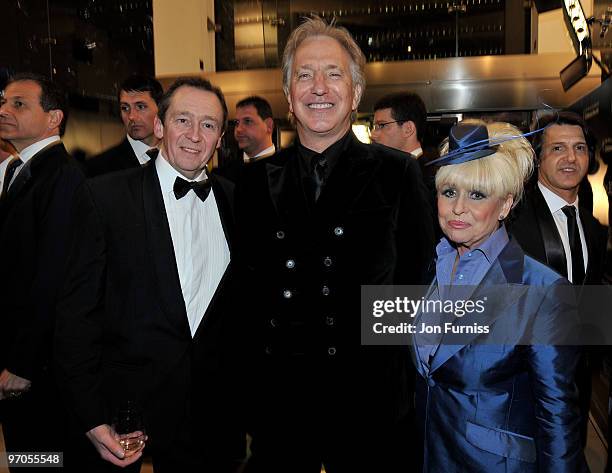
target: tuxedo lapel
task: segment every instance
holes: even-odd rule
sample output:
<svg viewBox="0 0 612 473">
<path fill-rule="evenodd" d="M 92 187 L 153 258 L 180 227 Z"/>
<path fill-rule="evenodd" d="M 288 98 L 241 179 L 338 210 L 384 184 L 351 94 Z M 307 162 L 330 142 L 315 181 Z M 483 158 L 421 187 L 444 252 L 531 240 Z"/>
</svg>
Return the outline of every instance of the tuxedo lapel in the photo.
<svg viewBox="0 0 612 473">
<path fill-rule="evenodd" d="M 567 271 L 566 256 L 563 247 L 562 241 L 550 210 L 539 188 L 535 186 L 532 196 L 532 202 L 536 220 L 536 224 L 539 229 L 545 254 L 544 255 L 546 264 L 562 275 L 567 276 Z"/>
<path fill-rule="evenodd" d="M 171 235 L 158 177 L 153 159 L 143 170 L 142 191 L 146 228 L 146 244 L 150 254 L 150 259 L 152 266 L 152 271 L 157 283 L 157 293 L 162 305 L 162 309 L 170 322 L 174 327 L 184 334 L 189 336 L 190 332 L 184 300 L 182 294 Z"/>
<path fill-rule="evenodd" d="M 140 162 L 137 157 L 135 153 L 133 148 L 126 137 L 120 144 L 121 152 L 117 155 L 122 157 L 125 161 L 127 167 L 135 167 L 140 166 Z"/>
<path fill-rule="evenodd" d="M 597 266 L 596 262 L 598 258 L 603 257 L 599 251 L 601 246 L 598 241 L 598 228 L 599 222 L 591 217 L 589 210 L 579 207 L 579 213 L 585 237 L 587 248 L 588 257 L 587 268 L 583 284 L 589 284 L 589 281 L 593 281 L 593 277 L 594 270 Z"/>
<path fill-rule="evenodd" d="M 299 159 L 295 146 L 286 151 L 284 155 L 285 159 L 265 163 L 268 185 L 269 194 L 280 221 L 284 224 L 291 222 L 295 226 L 305 231 L 310 227 L 309 223 L 311 219 L 312 214 L 304 188 L 303 177 L 300 172 Z"/>
<path fill-rule="evenodd" d="M 234 228 L 233 211 L 233 203 L 231 193 L 233 184 L 232 184 L 224 178 L 214 175 L 210 175 L 210 179 L 212 180 L 212 191 L 215 197 L 222 225 L 227 243 L 231 253 L 233 249 Z"/>
<path fill-rule="evenodd" d="M 301 176 L 297 153 L 294 149 L 287 152 L 288 159 L 266 163 L 266 169 L 269 193 L 277 213 L 282 222 L 290 221 L 306 232 L 312 229 L 312 221 L 313 217 L 318 221 L 345 215 L 349 212 L 354 203 L 375 176 L 380 162 L 371 155 L 367 145 L 360 143 L 353 135 L 347 149 L 342 152 L 326 183 L 322 189 L 321 194 L 314 206 L 310 205 L 306 194 L 304 180 L 310 176 Z"/>
<path fill-rule="evenodd" d="M 5 203 L 3 205 L 8 208 L 10 205 L 21 193 L 26 191 L 37 176 L 45 174 L 46 169 L 52 169 L 60 165 L 61 155 L 67 156 L 67 152 L 61 142 L 56 142 L 47 146 L 34 155 L 26 164 L 24 164 L 22 169 L 18 169 L 18 173 L 10 187 L 4 199 Z"/>
</svg>

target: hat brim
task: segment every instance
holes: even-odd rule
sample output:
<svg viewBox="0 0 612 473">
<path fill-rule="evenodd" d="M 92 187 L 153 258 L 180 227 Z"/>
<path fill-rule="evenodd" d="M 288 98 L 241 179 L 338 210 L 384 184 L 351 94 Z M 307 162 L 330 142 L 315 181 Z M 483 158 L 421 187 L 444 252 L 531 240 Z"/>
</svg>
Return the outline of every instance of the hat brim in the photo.
<svg viewBox="0 0 612 473">
<path fill-rule="evenodd" d="M 496 153 L 499 146 L 493 146 L 482 149 L 471 150 L 467 149 L 457 150 L 440 157 L 435 160 L 430 161 L 427 165 L 434 165 L 441 166 L 459 164 L 482 158 Z"/>
</svg>

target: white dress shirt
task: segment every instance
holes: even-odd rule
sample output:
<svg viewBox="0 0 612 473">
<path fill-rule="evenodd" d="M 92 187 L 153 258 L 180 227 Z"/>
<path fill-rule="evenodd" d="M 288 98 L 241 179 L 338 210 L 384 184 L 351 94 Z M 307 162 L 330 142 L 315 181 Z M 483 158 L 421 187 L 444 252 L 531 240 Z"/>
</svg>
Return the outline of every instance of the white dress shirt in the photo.
<svg viewBox="0 0 612 473">
<path fill-rule="evenodd" d="M 585 275 L 588 262 L 588 251 L 586 241 L 578 207 L 578 196 L 573 203 L 569 203 L 546 187 L 542 183 L 538 182 L 538 186 L 543 195 L 555 222 L 559 234 L 561 239 L 566 257 L 567 272 L 569 281 L 573 282 L 572 261 L 570 244 L 568 232 L 567 219 L 566 215 L 562 210 L 565 206 L 570 205 L 576 208 L 577 221 L 581 242 L 583 256 Z"/>
<path fill-rule="evenodd" d="M 151 158 L 147 153 L 152 147 L 143 142 L 139 140 L 135 140 L 128 135 L 126 136 L 140 164 L 143 165 L 147 163 Z"/>
<path fill-rule="evenodd" d="M 39 152 L 43 149 L 56 143 L 61 141 L 59 135 L 55 135 L 39 141 L 23 149 L 19 154 L 22 164 L 17 167 L 9 184 L 9 188 L 15 180 L 19 174 L 24 168 L 27 163 Z"/>
<path fill-rule="evenodd" d="M 194 336 L 225 272 L 230 262 L 230 254 L 213 190 L 204 202 L 191 190 L 180 200 L 175 197 L 173 188 L 176 177 L 185 178 L 169 164 L 160 152 L 159 156 L 155 161 L 156 170 L 158 175 L 172 239 L 181 288 L 185 304 L 192 338 Z M 206 179 L 206 174 L 202 173 L 195 181 Z"/>
<path fill-rule="evenodd" d="M 259 153 L 252 157 L 248 156 L 246 152 L 243 152 L 243 158 L 245 162 L 250 162 L 259 158 L 267 157 L 273 155 L 276 151 L 275 145 L 273 143 L 273 145 L 263 150 Z"/>
<path fill-rule="evenodd" d="M 423 151 L 421 147 L 418 147 L 411 151 L 410 152 L 410 153 L 413 157 L 417 159 L 419 158 L 423 155 Z"/>
</svg>

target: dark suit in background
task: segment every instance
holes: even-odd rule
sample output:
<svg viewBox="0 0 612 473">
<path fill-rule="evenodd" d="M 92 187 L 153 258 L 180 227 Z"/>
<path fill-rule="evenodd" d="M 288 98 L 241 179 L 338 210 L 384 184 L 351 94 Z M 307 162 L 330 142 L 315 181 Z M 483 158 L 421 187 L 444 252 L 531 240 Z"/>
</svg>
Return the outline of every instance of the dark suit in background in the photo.
<svg viewBox="0 0 612 473">
<path fill-rule="evenodd" d="M 329 471 L 409 471 L 412 461 L 410 452 L 414 372 L 406 349 L 395 347 L 360 347 L 360 290 L 362 284 L 418 284 L 433 251 L 432 219 L 418 165 L 409 155 L 383 146 L 362 144 L 350 132 L 336 146 L 343 147 L 316 203 L 310 197 L 311 176 L 303 168 L 296 144 L 263 161 L 245 166 L 236 191 L 236 213 L 241 259 L 246 272 L 245 288 L 250 288 L 244 313 L 247 339 L 252 351 L 249 360 L 253 462 L 249 464 L 253 471 L 319 471 L 322 462 Z"/>
<path fill-rule="evenodd" d="M 515 211 L 515 215 L 510 223 L 510 231 L 527 254 L 547 265 L 562 275 L 567 275 L 566 257 L 558 230 L 548 206 L 537 184 L 528 189 L 524 198 Z M 606 244 L 606 233 L 605 229 L 586 207 L 580 205 L 579 214 L 585 235 L 588 252 L 588 262 L 585 274 L 585 284 L 601 284 L 603 278 Z"/>
<path fill-rule="evenodd" d="M 193 338 L 191 334 L 179 279 L 171 235 L 154 160 L 144 167 L 94 179 L 81 188 L 77 199 L 76 220 L 77 234 L 70 264 L 70 272 L 60 305 L 57 332 L 57 355 L 62 382 L 68 402 L 76 415 L 82 433 L 102 424 L 111 424 L 111 411 L 125 400 L 136 401 L 143 409 L 150 451 L 156 464 L 158 457 L 175 466 L 177 471 L 194 471 L 195 465 L 208 464 L 212 471 L 223 471 L 221 464 L 229 458 L 240 458 L 243 439 L 235 424 L 236 407 L 232 400 L 238 391 L 233 386 L 235 376 L 229 362 L 232 356 L 232 303 L 238 291 L 233 285 L 231 262 Z M 220 177 L 213 180 L 213 190 L 228 243 L 232 251 L 232 184 Z M 199 458 L 192 457 L 194 450 L 198 452 Z"/>
<path fill-rule="evenodd" d="M 126 169 L 140 167 L 141 165 L 131 145 L 126 137 L 117 145 L 89 159 L 85 160 L 84 165 L 85 171 L 88 177 L 94 177 L 105 174 Z"/>
<path fill-rule="evenodd" d="M 81 169 L 71 158 L 62 144 L 58 142 L 44 148 L 32 157 L 16 177 L 7 194 L 0 202 L 0 248 L 2 248 L 0 298 L 2 306 L 0 318 L 0 370 L 5 369 L 32 382 L 32 388 L 18 398 L 3 400 L 1 404 L 4 411 L 2 420 L 7 451 L 62 451 L 64 418 L 58 398 L 51 357 L 56 314 L 55 309 L 56 301 L 63 277 L 69 250 L 69 236 L 72 225 L 71 204 L 77 188 L 85 179 Z"/>
<path fill-rule="evenodd" d="M 555 222 L 545 199 L 536 183 L 527 190 L 523 200 L 515 210 L 515 214 L 510 223 L 510 232 L 528 255 L 552 268 L 560 274 L 567 276 L 567 260 L 560 236 Z M 588 253 L 588 261 L 585 274 L 584 284 L 602 284 L 605 262 L 607 234 L 605 229 L 586 207 L 579 205 L 579 213 L 585 237 Z M 593 363 L 598 363 L 596 354 L 589 350 L 591 354 L 587 356 L 586 351 L 579 364 L 576 373 L 576 382 L 579 388 L 581 410 L 583 415 L 582 436 L 581 442 L 586 446 L 588 416 L 591 402 Z"/>
</svg>

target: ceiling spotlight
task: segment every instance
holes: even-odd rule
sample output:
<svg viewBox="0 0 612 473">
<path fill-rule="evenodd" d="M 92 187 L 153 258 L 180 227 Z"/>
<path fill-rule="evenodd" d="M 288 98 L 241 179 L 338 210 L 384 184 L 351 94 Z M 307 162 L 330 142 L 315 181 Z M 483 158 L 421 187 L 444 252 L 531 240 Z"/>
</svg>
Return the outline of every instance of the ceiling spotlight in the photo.
<svg viewBox="0 0 612 473">
<path fill-rule="evenodd" d="M 582 55 L 585 51 L 591 47 L 591 41 L 589 29 L 587 25 L 587 20 L 582 7 L 580 0 L 564 0 L 564 7 L 563 11 L 565 23 L 570 35 L 575 50 L 577 55 Z"/>
<path fill-rule="evenodd" d="M 592 64 L 592 56 L 590 32 L 585 14 L 581 4 L 579 0 L 563 0 L 564 7 L 563 12 L 564 20 L 577 56 L 573 61 L 560 72 L 560 77 L 564 91 L 566 91 L 588 74 Z"/>
</svg>

